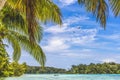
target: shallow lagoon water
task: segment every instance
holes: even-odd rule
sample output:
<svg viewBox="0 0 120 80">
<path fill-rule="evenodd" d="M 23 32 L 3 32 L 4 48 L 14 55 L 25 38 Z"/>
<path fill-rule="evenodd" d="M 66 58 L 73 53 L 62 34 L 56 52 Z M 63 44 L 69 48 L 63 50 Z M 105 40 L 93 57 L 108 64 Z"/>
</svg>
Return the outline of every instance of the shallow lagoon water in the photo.
<svg viewBox="0 0 120 80">
<path fill-rule="evenodd" d="M 7 78 L 4 80 L 120 80 L 120 74 L 44 74 L 36 75 L 30 74 L 32 75 L 24 75 L 20 77 L 13 77 Z"/>
</svg>

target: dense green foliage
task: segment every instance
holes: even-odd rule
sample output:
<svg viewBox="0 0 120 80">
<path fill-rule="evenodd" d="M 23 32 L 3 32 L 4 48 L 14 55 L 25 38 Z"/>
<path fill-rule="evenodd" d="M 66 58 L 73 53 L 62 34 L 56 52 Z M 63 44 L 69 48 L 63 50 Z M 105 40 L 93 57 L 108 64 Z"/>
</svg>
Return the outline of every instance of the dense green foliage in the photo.
<svg viewBox="0 0 120 80">
<path fill-rule="evenodd" d="M 43 70 L 41 67 L 33 66 L 28 66 L 26 72 L 24 73 L 29 74 L 44 74 L 42 73 L 47 74 L 59 73 L 62 74 L 60 73 L 65 74 L 120 74 L 120 64 L 119 64 L 112 62 L 110 63 L 105 63 L 99 64 L 101 63 L 96 64 L 92 63 L 88 65 L 84 64 L 74 65 L 71 67 L 72 68 L 68 70 L 64 69 L 57 68 L 51 67 L 45 67 Z"/>
<path fill-rule="evenodd" d="M 1 0 L 0 7 L 0 76 L 6 77 L 7 76 L 18 76 L 22 75 L 25 71 L 25 64 L 18 64 L 17 62 L 20 58 L 21 54 L 21 49 L 23 49 L 27 51 L 29 53 L 44 67 L 46 59 L 45 55 L 42 49 L 39 45 L 39 43 L 42 37 L 42 30 L 39 21 L 44 22 L 42 23 L 50 21 L 60 24 L 62 23 L 61 18 L 61 14 L 59 8 L 50 0 Z M 11 43 L 13 50 L 13 58 L 16 62 L 10 63 L 8 58 L 9 58 L 5 48 L 7 47 L 4 44 L 4 40 L 7 40 L 10 45 Z"/>
<path fill-rule="evenodd" d="M 18 61 L 20 58 L 21 54 L 21 50 L 25 50 L 31 55 L 43 66 L 44 66 L 46 58 L 45 59 L 45 55 L 42 49 L 37 42 L 32 42 L 31 44 L 31 41 L 29 39 L 29 35 L 27 35 L 26 31 L 25 22 L 23 18 L 20 14 L 21 13 L 16 10 L 9 8 L 9 6 L 4 6 L 4 7 L 0 12 L 0 17 L 1 15 L 0 22 L 0 44 L 3 44 L 4 43 L 3 40 L 9 41 L 7 42 L 10 43 L 6 45 L 10 45 L 9 44 L 12 45 L 13 51 L 13 60 Z M 39 30 L 39 37 L 42 37 L 42 30 L 40 26 L 36 29 Z M 6 47 L 5 45 L 4 48 Z"/>
<path fill-rule="evenodd" d="M 4 44 L 0 44 L 1 48 L 0 46 L 0 77 L 4 77 L 13 76 L 19 76 L 23 74 L 24 74 L 24 73 L 26 70 L 26 64 L 25 63 L 21 64 L 18 64 L 18 62 L 14 62 L 10 63 L 9 61 L 9 57 L 4 47 L 5 45 Z"/>
<path fill-rule="evenodd" d="M 49 21 L 52 22 L 59 24 L 61 24 L 62 23 L 61 18 L 61 14 L 60 10 L 56 4 L 54 4 L 52 0 L 7 0 L 6 3 L 10 6 L 15 9 L 17 9 L 18 13 L 19 11 L 21 16 L 22 15 L 24 18 L 27 31 L 27 35 L 29 35 L 29 38 L 31 42 L 40 42 L 39 36 L 40 37 L 39 33 L 38 26 L 40 26 L 40 25 L 39 21 L 45 23 Z"/>
<path fill-rule="evenodd" d="M 58 68 L 50 67 L 45 67 L 44 69 L 40 67 L 36 66 L 28 66 L 26 72 L 26 74 L 48 74 L 59 73 L 63 74 L 61 73 L 66 73 L 66 71 L 67 70 Z"/>
<path fill-rule="evenodd" d="M 7 53 L 5 49 L 4 50 L 4 45 L 2 44 L 0 44 L 1 48 L 0 46 L 0 77 L 3 76 L 5 77 L 13 74 L 13 70 L 10 64 L 9 65 L 9 61 Z"/>
<path fill-rule="evenodd" d="M 25 50 L 29 53 L 44 67 L 46 59 L 45 55 L 42 49 L 39 45 L 40 40 L 41 42 L 42 36 L 42 30 L 39 21 L 42 23 L 45 23 L 49 21 L 51 22 L 51 21 L 55 23 L 60 24 L 62 23 L 61 18 L 61 14 L 59 9 L 56 4 L 55 4 L 50 0 L 15 0 L 1 0 L 0 7 L 0 44 L 2 44 L 4 39 L 6 39 L 12 46 L 14 51 L 13 52 L 13 58 L 16 62 L 17 61 L 20 59 L 21 54 L 21 50 L 23 49 Z"/>
<path fill-rule="evenodd" d="M 13 75 L 10 76 L 20 76 L 24 74 L 27 68 L 26 63 L 19 64 L 18 62 L 13 62 L 10 64 L 13 69 Z"/>
<path fill-rule="evenodd" d="M 113 62 L 109 63 L 97 64 L 92 63 L 88 65 L 84 64 L 74 65 L 72 67 L 69 71 L 70 73 L 77 74 L 120 74 L 120 64 L 117 64 Z"/>
<path fill-rule="evenodd" d="M 25 63 L 21 64 L 20 64 L 17 62 L 11 62 L 13 63 L 8 62 L 8 59 L 4 58 L 4 60 L 0 60 L 0 65 L 1 63 L 0 68 L 0 77 L 8 77 L 15 76 L 19 76 L 23 75 L 26 70 L 26 64 Z M 4 61 L 5 60 L 7 61 Z"/>
</svg>

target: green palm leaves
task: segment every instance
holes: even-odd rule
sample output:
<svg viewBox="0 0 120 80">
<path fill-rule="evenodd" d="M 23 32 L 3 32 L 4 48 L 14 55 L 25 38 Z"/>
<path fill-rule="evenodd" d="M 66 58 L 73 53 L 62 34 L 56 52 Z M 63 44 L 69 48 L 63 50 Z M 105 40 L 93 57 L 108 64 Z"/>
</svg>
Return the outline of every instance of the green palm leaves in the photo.
<svg viewBox="0 0 120 80">
<path fill-rule="evenodd" d="M 108 15 L 109 10 L 108 12 L 108 10 L 109 8 L 107 0 L 78 0 L 78 3 L 84 5 L 87 11 L 93 13 L 93 14 L 96 18 L 97 21 L 100 22 L 100 23 L 105 29 L 106 25 L 106 22 Z M 120 14 L 120 5 L 119 7 L 120 3 L 120 0 L 109 0 L 109 2 L 111 6 L 111 8 L 112 10 L 116 17 L 117 16 Z"/>
<path fill-rule="evenodd" d="M 78 0 L 79 4 L 81 4 L 85 5 L 85 9 L 86 8 L 88 12 L 92 12 L 96 18 L 97 20 L 97 22 L 98 20 L 105 29 L 106 24 L 106 20 L 107 14 L 108 10 L 107 12 L 108 8 L 106 2 L 103 0 Z"/>
<path fill-rule="evenodd" d="M 16 31 L 7 30 L 6 28 L 2 28 L 0 31 L 3 35 L 1 35 L 5 38 L 2 38 L 8 40 L 9 43 L 13 45 L 12 46 L 14 50 L 13 54 L 13 58 L 16 62 L 17 61 L 20 59 L 21 53 L 21 46 L 22 48 L 23 49 L 30 53 L 43 67 L 44 65 L 46 60 L 44 52 L 43 52 L 41 47 L 36 43 L 31 44 L 31 43 L 28 37 L 20 34 L 21 33 L 14 32 Z"/>
<path fill-rule="evenodd" d="M 113 11 L 113 13 L 116 15 L 114 16 L 118 16 L 120 13 L 120 0 L 109 0 L 110 5 L 111 3 L 111 7 Z"/>
<path fill-rule="evenodd" d="M 12 46 L 14 50 L 13 55 L 13 59 L 16 61 L 18 61 L 21 55 L 21 49 L 23 49 L 30 53 L 43 67 L 45 65 L 45 61 L 46 61 L 45 55 L 42 49 L 38 44 L 40 41 L 42 37 L 42 29 L 40 25 L 40 23 L 44 23 L 49 22 L 47 21 L 53 22 L 57 24 L 61 24 L 62 23 L 61 18 L 61 14 L 59 8 L 50 0 L 7 0 L 6 3 L 0 13 L 1 14 L 0 17 L 1 17 L 0 22 L 1 26 L 0 27 L 0 36 L 3 36 L 0 39 L 3 44 L 3 39 L 7 39 L 8 41 Z"/>
<path fill-rule="evenodd" d="M 26 22 L 26 26 L 28 26 L 28 31 L 29 37 L 31 41 L 35 41 L 36 40 L 35 37 L 34 32 L 36 32 L 38 24 L 37 20 L 41 20 L 39 21 L 44 22 L 50 21 L 54 22 L 58 24 L 61 24 L 62 23 L 61 18 L 61 14 L 59 8 L 52 2 L 50 1 L 52 0 L 7 0 L 8 4 L 15 9 L 18 9 L 19 12 L 20 10 L 22 17 L 23 15 Z"/>
<path fill-rule="evenodd" d="M 26 26 L 22 23 L 24 23 L 24 19 L 22 19 L 22 15 L 21 17 L 19 13 L 18 15 L 14 9 L 14 13 L 12 9 L 10 10 L 6 13 L 6 10 L 1 12 L 2 16 L 1 17 L 1 23 L 2 25 L 0 27 L 1 27 L 0 32 L 1 34 L 0 35 L 1 37 L 2 35 L 1 40 L 5 39 L 8 40 L 8 41 L 12 46 L 14 50 L 13 54 L 13 58 L 16 62 L 17 61 L 20 59 L 21 53 L 21 48 L 25 50 L 31 54 L 43 67 L 44 65 L 46 60 L 44 52 L 43 52 L 41 47 L 37 44 L 37 42 L 30 43 L 32 42 L 29 39 L 29 37 L 26 33 L 25 35 L 26 31 L 25 29 L 27 28 L 23 27 L 24 28 L 20 27 L 23 26 L 21 25 Z M 37 27 L 38 31 L 41 31 L 38 33 L 42 32 L 40 26 Z M 18 20 L 19 18 L 19 22 Z M 5 14 L 2 14 L 3 13 Z"/>
</svg>

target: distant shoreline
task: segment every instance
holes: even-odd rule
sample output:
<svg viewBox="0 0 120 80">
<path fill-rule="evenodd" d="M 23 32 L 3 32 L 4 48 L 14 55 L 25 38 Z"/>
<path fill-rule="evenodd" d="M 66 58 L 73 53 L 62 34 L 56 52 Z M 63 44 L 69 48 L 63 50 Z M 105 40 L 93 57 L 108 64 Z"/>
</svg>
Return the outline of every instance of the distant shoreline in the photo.
<svg viewBox="0 0 120 80">
<path fill-rule="evenodd" d="M 114 63 L 115 62 L 112 62 L 108 63 L 103 63 L 99 64 L 101 63 L 93 64 L 95 63 L 90 63 L 89 65 L 83 64 L 76 65 L 72 65 L 72 67 L 68 70 L 60 68 L 50 67 L 45 67 L 43 70 L 41 67 L 35 66 L 28 66 L 26 71 L 25 74 L 120 74 L 120 64 Z"/>
</svg>

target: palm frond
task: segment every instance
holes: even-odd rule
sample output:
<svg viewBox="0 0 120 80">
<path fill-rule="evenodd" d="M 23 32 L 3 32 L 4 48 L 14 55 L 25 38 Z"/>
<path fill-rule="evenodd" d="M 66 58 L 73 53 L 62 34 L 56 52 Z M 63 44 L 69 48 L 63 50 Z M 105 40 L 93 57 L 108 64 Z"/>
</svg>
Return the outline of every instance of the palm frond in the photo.
<svg viewBox="0 0 120 80">
<path fill-rule="evenodd" d="M 1 11 L 0 13 L 1 15 L 1 21 L 5 28 L 8 29 L 14 30 L 22 33 L 27 34 L 27 29 L 25 25 L 25 22 L 23 18 L 19 12 L 19 11 L 16 10 L 11 8 L 10 6 L 6 5 L 5 6 Z"/>
<path fill-rule="evenodd" d="M 56 5 L 52 2 L 50 1 L 52 0 L 8 0 L 8 4 L 12 6 L 14 8 L 19 10 L 26 20 L 27 25 L 26 23 L 27 27 L 28 26 L 27 30 L 28 29 L 29 38 L 31 42 L 34 42 L 35 40 L 35 36 L 34 34 L 37 29 L 37 27 L 39 24 L 38 25 L 37 20 L 41 20 L 39 21 L 44 22 L 51 21 L 55 23 L 60 24 L 62 23 L 61 19 L 61 15 L 60 10 L 57 6 L 58 5 Z"/>
<path fill-rule="evenodd" d="M 4 24 L 4 27 L 7 29 L 14 30 L 18 32 L 23 33 L 26 35 L 28 35 L 27 28 L 28 30 L 28 26 L 26 26 L 26 22 L 23 17 L 22 15 L 21 17 L 21 15 L 17 10 L 9 8 L 9 6 L 6 6 L 1 12 L 2 16 L 1 20 L 2 18 L 2 24 Z M 39 42 L 40 42 L 40 41 L 42 38 L 42 30 L 43 32 L 42 27 L 37 23 L 39 22 L 33 21 L 36 23 L 35 27 L 33 27 L 35 31 L 34 31 L 33 35 L 34 35 L 36 41 Z"/>
<path fill-rule="evenodd" d="M 13 35 L 14 33 L 14 35 L 19 42 L 23 49 L 30 53 L 43 67 L 45 65 L 46 59 L 45 55 L 42 49 L 38 44 L 34 42 L 35 43 L 31 43 L 31 42 L 28 37 L 25 36 L 13 31 L 9 32 Z"/>
<path fill-rule="evenodd" d="M 43 22 L 51 21 L 58 24 L 62 24 L 61 15 L 62 17 L 59 7 L 50 0 L 36 0 L 36 4 L 34 5 L 35 13 L 36 17 L 37 17 Z"/>
<path fill-rule="evenodd" d="M 14 48 L 13 59 L 16 61 L 18 61 L 21 55 L 21 46 L 23 50 L 25 50 L 33 56 L 40 64 L 44 67 L 46 60 L 45 54 L 44 53 L 42 49 L 36 42 L 32 43 L 31 42 L 28 37 L 17 32 L 10 30 L 7 29 L 3 27 L 3 28 L 0 29 L 0 33 L 2 33 L 2 37 L 3 36 L 5 37 L 0 38 L 0 40 L 3 39 L 8 39 L 8 41 L 12 44 L 13 50 Z"/>
<path fill-rule="evenodd" d="M 13 53 L 13 59 L 16 61 L 18 61 L 21 55 L 21 49 L 19 43 L 16 39 L 16 37 L 12 34 L 9 32 L 11 31 L 4 28 L 3 27 L 0 31 L 1 32 L 3 37 L 2 36 L 1 41 L 3 39 L 7 39 L 9 43 L 11 43 L 12 46 L 14 50 Z"/>
<path fill-rule="evenodd" d="M 101 25 L 105 28 L 106 28 L 106 22 L 108 14 L 108 6 L 106 2 L 104 1 L 106 0 L 78 0 L 78 3 L 84 5 L 85 7 L 88 12 L 92 12 L 94 16 L 95 16 L 97 21 L 100 22 Z"/>
<path fill-rule="evenodd" d="M 113 13 L 116 15 L 114 16 L 118 16 L 120 13 L 120 0 L 109 0 L 110 5 L 111 3 L 111 7 L 113 11 Z"/>
<path fill-rule="evenodd" d="M 21 48 L 19 43 L 15 38 L 15 37 L 10 34 L 11 35 L 7 34 L 6 38 L 8 41 L 12 46 L 14 51 L 13 52 L 13 60 L 17 62 L 18 62 L 19 58 L 20 60 L 21 52 Z"/>
</svg>

